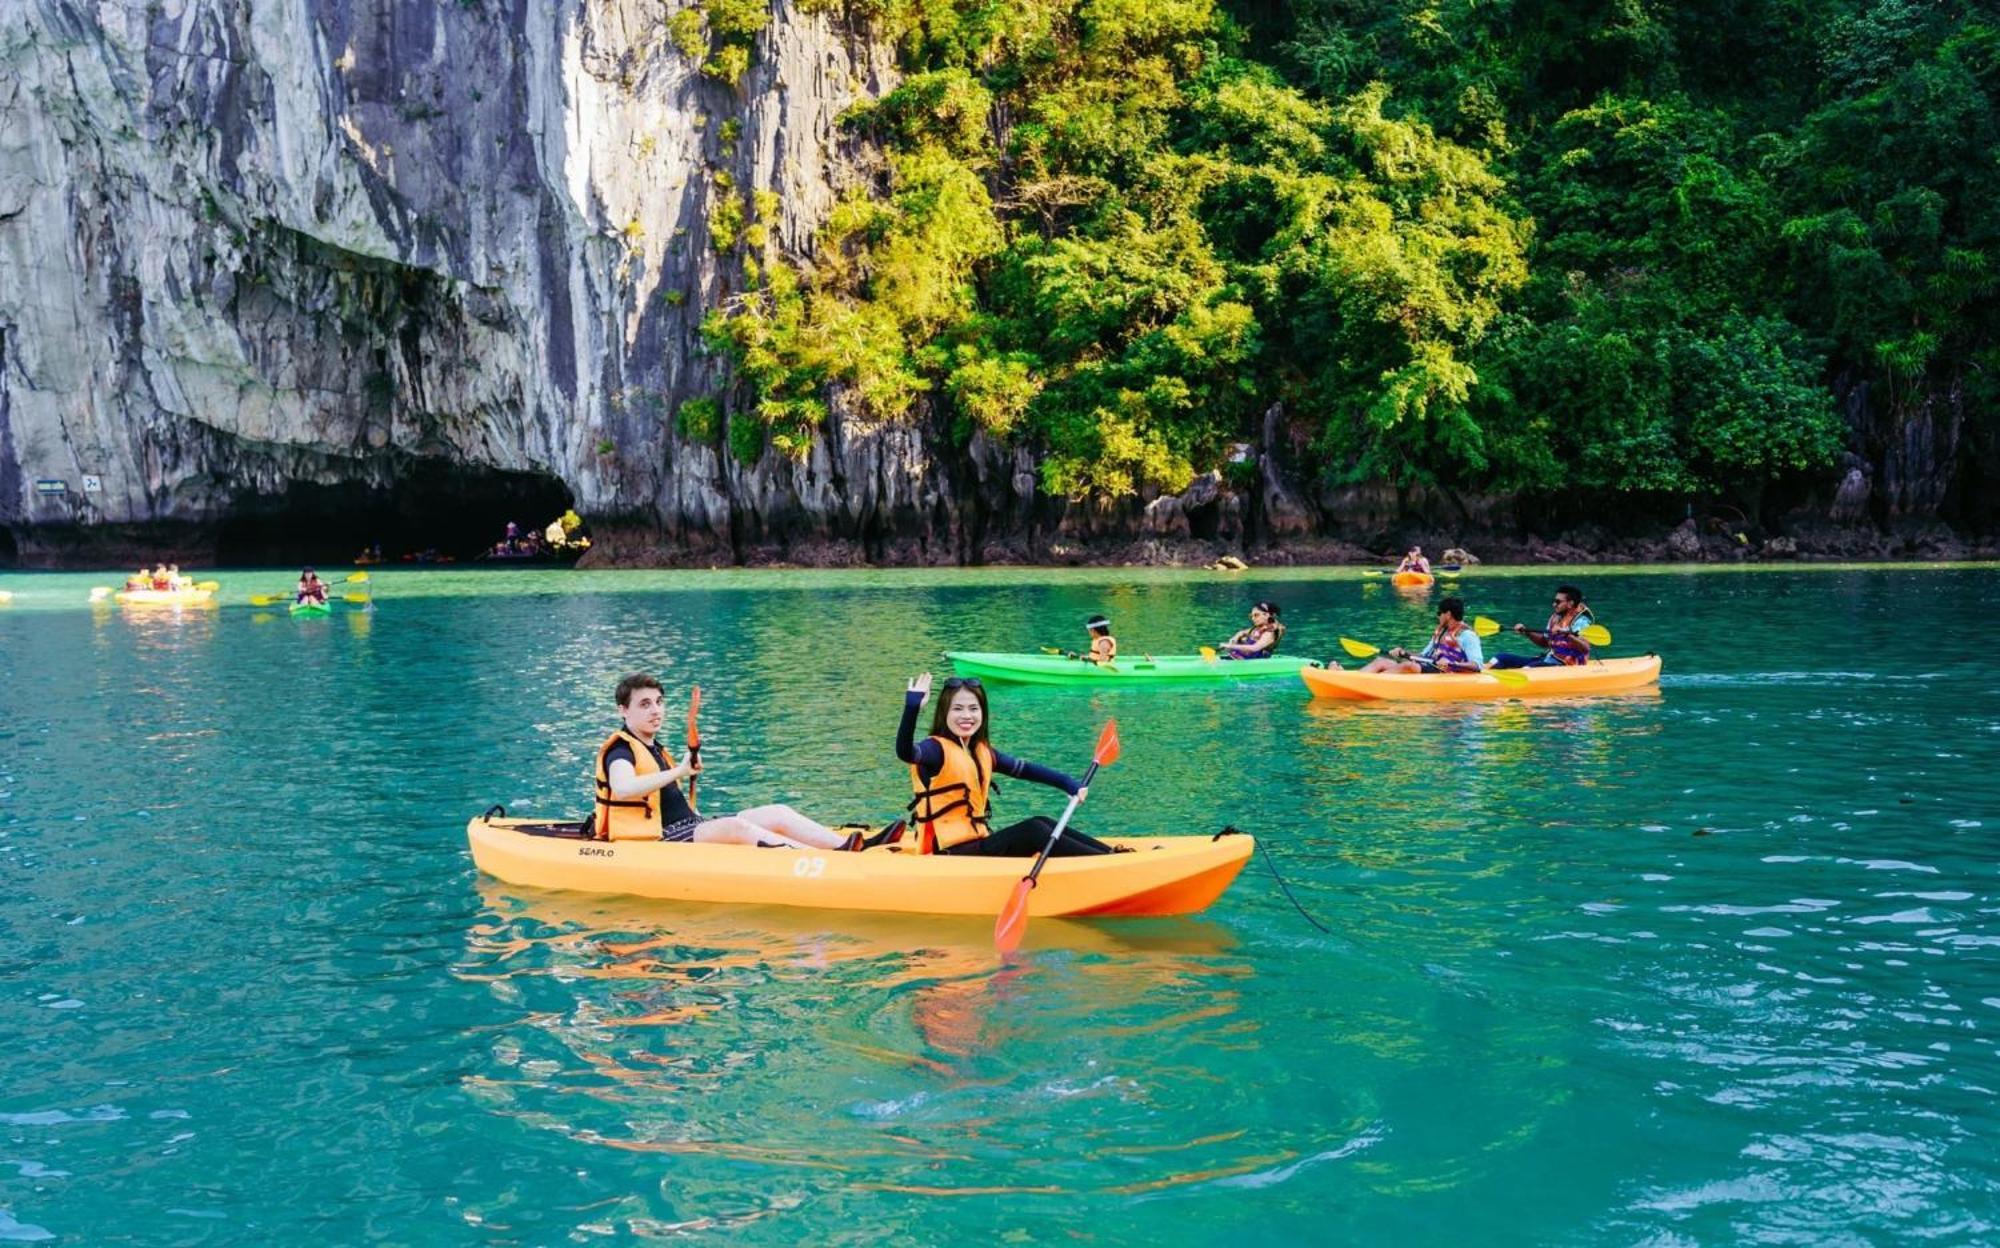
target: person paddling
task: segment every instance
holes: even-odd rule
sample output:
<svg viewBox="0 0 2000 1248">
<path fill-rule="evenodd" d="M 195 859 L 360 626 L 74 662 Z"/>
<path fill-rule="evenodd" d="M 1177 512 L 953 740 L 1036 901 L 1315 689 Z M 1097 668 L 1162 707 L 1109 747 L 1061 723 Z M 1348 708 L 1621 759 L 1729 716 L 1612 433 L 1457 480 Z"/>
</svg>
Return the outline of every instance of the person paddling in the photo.
<svg viewBox="0 0 2000 1248">
<path fill-rule="evenodd" d="M 326 605 L 328 600 L 328 586 L 317 577 L 315 569 L 308 567 L 302 570 L 296 593 L 296 602 L 303 604 Z"/>
<path fill-rule="evenodd" d="M 1477 633 L 1464 622 L 1465 603 L 1456 596 L 1446 598 L 1439 604 L 1436 627 L 1429 642 L 1423 650 L 1414 654 L 1401 647 L 1392 648 L 1358 670 L 1365 672 L 1445 673 L 1450 672 L 1478 672 L 1482 670 L 1483 652 Z"/>
<path fill-rule="evenodd" d="M 986 692 L 978 678 L 951 678 L 944 682 L 928 736 L 920 741 L 913 739 L 918 714 L 931 689 L 932 675 L 926 671 L 910 681 L 896 740 L 896 756 L 910 767 L 914 797 L 909 807 L 918 832 L 920 852 L 1029 858 L 1038 855 L 1054 830 L 1054 820 L 1038 815 L 992 832 L 988 816 L 993 777 L 999 773 L 1055 788 L 1080 800 L 1088 793 L 1077 781 L 1061 772 L 1001 753 L 989 744 L 990 719 Z M 1067 826 L 1051 852 L 1052 857 L 1114 853 L 1113 847 Z"/>
<path fill-rule="evenodd" d="M 1076 657 L 1100 665 L 1110 665 L 1115 662 L 1118 650 L 1117 640 L 1112 635 L 1110 622 L 1106 616 L 1097 613 L 1086 622 L 1086 628 L 1091 639 L 1088 651 Z"/>
<path fill-rule="evenodd" d="M 1429 575 L 1432 571 L 1430 563 L 1424 555 L 1419 545 L 1413 545 L 1406 554 L 1396 570 L 1398 573 L 1413 572 Z"/>
<path fill-rule="evenodd" d="M 1490 666 L 1500 669 L 1546 666 L 1573 666 L 1588 663 L 1591 652 L 1590 644 L 1581 634 L 1595 622 L 1592 613 L 1584 602 L 1581 590 L 1573 585 L 1562 585 L 1555 592 L 1552 612 L 1543 630 L 1533 630 L 1518 622 L 1512 625 L 1512 631 L 1523 636 L 1546 652 L 1538 655 L 1512 654 L 1497 654 Z"/>
<path fill-rule="evenodd" d="M 1280 609 L 1273 601 L 1260 601 L 1249 610 L 1250 627 L 1239 631 L 1217 649 L 1224 660 L 1259 659 L 1273 657 L 1286 629 L 1279 619 Z"/>
<path fill-rule="evenodd" d="M 598 840 L 657 840 L 825 850 L 860 849 L 861 835 L 843 836 L 786 806 L 775 804 L 751 808 L 726 817 L 705 819 L 692 809 L 678 781 L 701 773 L 698 761 L 675 763 L 656 739 L 666 713 L 662 685 L 650 674 L 636 673 L 621 680 L 614 693 L 623 723 L 597 750 L 594 831 Z"/>
</svg>

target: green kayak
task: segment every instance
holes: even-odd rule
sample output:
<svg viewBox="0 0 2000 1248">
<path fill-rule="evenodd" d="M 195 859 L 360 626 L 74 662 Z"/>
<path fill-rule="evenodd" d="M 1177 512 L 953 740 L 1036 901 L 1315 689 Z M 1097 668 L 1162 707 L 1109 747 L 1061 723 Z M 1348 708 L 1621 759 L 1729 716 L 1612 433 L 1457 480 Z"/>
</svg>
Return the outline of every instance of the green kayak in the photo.
<svg viewBox="0 0 2000 1248">
<path fill-rule="evenodd" d="M 289 606 L 290 614 L 296 617 L 315 617 L 326 616 L 330 614 L 330 606 L 324 603 L 302 602 L 295 602 Z"/>
<path fill-rule="evenodd" d="M 1040 684 L 1190 683 L 1272 678 L 1296 678 L 1309 661 L 1290 657 L 1233 661 L 1205 659 L 1198 655 L 1123 655 L 1114 665 L 1102 666 L 1060 655 L 978 652 L 946 652 L 958 674 L 992 680 Z"/>
</svg>

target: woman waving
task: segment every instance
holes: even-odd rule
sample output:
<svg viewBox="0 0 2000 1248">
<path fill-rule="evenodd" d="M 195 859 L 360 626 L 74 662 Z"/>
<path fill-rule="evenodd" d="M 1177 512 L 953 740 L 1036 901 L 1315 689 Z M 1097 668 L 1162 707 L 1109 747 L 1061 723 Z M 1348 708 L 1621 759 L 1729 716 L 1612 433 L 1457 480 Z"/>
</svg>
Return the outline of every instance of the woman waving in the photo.
<svg viewBox="0 0 2000 1248">
<path fill-rule="evenodd" d="M 910 806 L 922 852 L 995 856 L 1033 857 L 1041 851 L 1055 825 L 1047 816 L 1034 816 L 996 831 L 989 830 L 988 810 L 993 776 L 1000 774 L 1041 784 L 1078 797 L 1085 793 L 1073 778 L 1049 768 L 999 752 L 988 743 L 990 720 L 985 689 L 977 678 L 951 678 L 944 682 L 927 738 L 913 739 L 918 714 L 930 691 L 933 677 L 927 671 L 910 681 L 896 742 L 897 758 L 910 765 L 914 796 Z M 1113 847 L 1068 827 L 1052 851 L 1052 857 L 1112 853 Z"/>
</svg>

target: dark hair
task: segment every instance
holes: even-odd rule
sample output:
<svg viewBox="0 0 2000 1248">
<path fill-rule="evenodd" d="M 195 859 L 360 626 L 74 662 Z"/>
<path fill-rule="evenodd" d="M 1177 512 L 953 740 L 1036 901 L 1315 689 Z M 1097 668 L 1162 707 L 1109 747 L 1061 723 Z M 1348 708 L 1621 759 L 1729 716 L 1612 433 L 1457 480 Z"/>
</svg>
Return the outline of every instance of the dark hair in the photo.
<svg viewBox="0 0 2000 1248">
<path fill-rule="evenodd" d="M 627 707 L 634 693 L 640 690 L 649 689 L 664 692 L 660 683 L 652 674 L 640 672 L 629 675 L 619 682 L 615 692 L 616 704 L 621 708 Z"/>
<path fill-rule="evenodd" d="M 954 679 L 945 681 L 935 706 L 929 735 L 956 740 L 956 735 L 951 730 L 947 722 L 949 706 L 955 693 L 961 690 L 968 690 L 973 693 L 981 709 L 981 722 L 972 739 L 974 744 L 987 740 L 991 717 L 987 696 L 983 685 L 976 681 L 961 681 Z"/>
<path fill-rule="evenodd" d="M 1584 602 L 1582 592 L 1577 586 L 1565 584 L 1558 586 L 1555 592 L 1565 596 L 1572 602 L 1580 604 Z"/>
<path fill-rule="evenodd" d="M 1087 630 L 1094 632 L 1102 632 L 1108 634 L 1111 627 L 1110 622 L 1106 616 L 1099 614 L 1091 617 L 1086 623 Z"/>
<path fill-rule="evenodd" d="M 1465 603 L 1461 597 L 1454 596 L 1443 599 L 1439 604 L 1439 611 L 1452 615 L 1454 619 L 1463 622 L 1465 615 Z"/>
<path fill-rule="evenodd" d="M 1273 602 L 1266 600 L 1255 603 L 1253 609 L 1262 611 L 1276 619 L 1280 614 L 1280 607 Z"/>
</svg>

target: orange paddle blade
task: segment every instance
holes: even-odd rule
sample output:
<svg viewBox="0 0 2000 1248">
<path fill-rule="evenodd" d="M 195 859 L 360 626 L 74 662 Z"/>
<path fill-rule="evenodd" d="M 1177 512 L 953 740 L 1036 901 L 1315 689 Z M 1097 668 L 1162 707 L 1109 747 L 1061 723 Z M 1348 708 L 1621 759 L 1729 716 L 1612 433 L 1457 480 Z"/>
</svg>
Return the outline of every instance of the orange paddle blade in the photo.
<svg viewBox="0 0 2000 1248">
<path fill-rule="evenodd" d="M 1099 737 L 1093 756 L 1093 761 L 1100 767 L 1110 765 L 1117 760 L 1121 752 L 1121 747 L 1117 734 L 1116 720 L 1107 720 L 1107 722 Z"/>
<path fill-rule="evenodd" d="M 996 948 L 1003 957 L 1009 956 L 1019 948 L 1026 931 L 1029 894 L 1035 885 L 1033 880 L 1025 878 L 1017 882 L 1011 895 L 996 921 L 994 936 Z"/>
<path fill-rule="evenodd" d="M 689 749 L 699 749 L 700 740 L 697 720 L 701 701 L 701 690 L 699 685 L 692 686 L 687 722 L 686 742 Z"/>
</svg>

